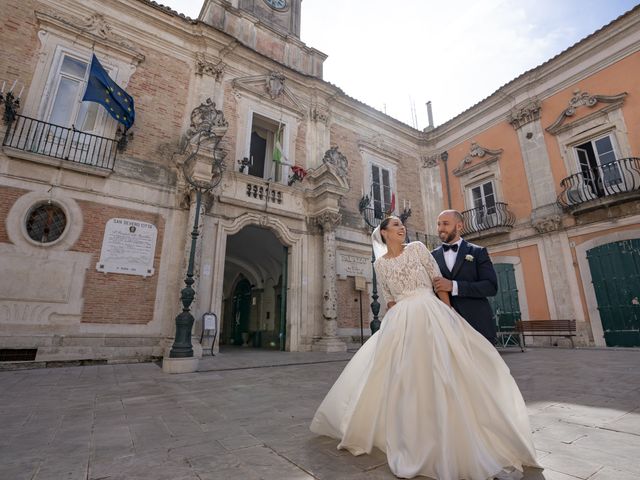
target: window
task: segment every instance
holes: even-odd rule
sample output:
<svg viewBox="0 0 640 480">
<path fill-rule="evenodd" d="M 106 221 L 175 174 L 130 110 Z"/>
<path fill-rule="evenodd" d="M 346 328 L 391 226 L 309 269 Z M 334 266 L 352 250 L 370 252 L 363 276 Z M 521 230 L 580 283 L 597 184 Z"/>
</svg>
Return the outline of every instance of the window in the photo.
<svg viewBox="0 0 640 480">
<path fill-rule="evenodd" d="M 472 185 L 467 188 L 471 208 L 465 212 L 465 225 L 474 230 L 485 230 L 493 227 L 497 225 L 498 221 L 496 198 L 496 191 L 493 179 L 486 179 L 477 184 Z"/>
<path fill-rule="evenodd" d="M 31 210 L 27 216 L 26 223 L 26 229 L 28 234 L 31 239 L 39 243 L 46 244 L 54 242 L 61 236 L 65 229 L 67 224 L 66 214 L 58 205 L 42 204 Z"/>
<path fill-rule="evenodd" d="M 392 196 L 392 182 L 391 171 L 379 165 L 373 164 L 371 166 L 371 188 L 375 218 L 383 218 L 385 214 L 391 210 Z"/>
<path fill-rule="evenodd" d="M 485 214 L 494 214 L 496 211 L 495 191 L 493 181 L 489 181 L 471 188 L 471 201 L 474 208 Z"/>
<path fill-rule="evenodd" d="M 52 94 L 50 103 L 47 109 L 46 121 L 55 125 L 66 127 L 74 126 L 78 130 L 85 132 L 92 132 L 97 128 L 100 105 L 94 102 L 82 102 L 88 76 L 89 62 L 85 60 L 67 53 L 63 53 L 56 71 L 52 77 L 50 86 Z"/>
<path fill-rule="evenodd" d="M 282 181 L 282 165 L 274 161 L 274 148 L 278 148 L 281 152 L 284 141 L 284 125 L 257 114 L 253 114 L 250 141 L 248 174 L 254 176 L 271 180 L 278 181 Z M 288 162 L 283 152 L 281 162 Z"/>
<path fill-rule="evenodd" d="M 89 165 L 104 166 L 109 164 L 113 152 L 112 144 L 100 138 L 101 132 L 110 120 L 103 107 L 95 102 L 83 102 L 82 98 L 86 89 L 89 72 L 90 62 L 78 54 L 59 50 L 50 73 L 42 105 L 41 122 L 25 118 L 19 119 L 23 126 L 18 131 L 19 123 L 14 130 L 20 132 L 13 145 L 35 153 Z"/>
<path fill-rule="evenodd" d="M 616 161 L 617 157 L 612 136 L 608 134 L 607 135 L 590 140 L 574 147 L 578 162 L 578 166 L 582 175 L 582 179 L 594 195 L 599 196 L 605 196 L 608 192 L 608 188 L 619 184 L 622 180 L 620 168 Z"/>
</svg>

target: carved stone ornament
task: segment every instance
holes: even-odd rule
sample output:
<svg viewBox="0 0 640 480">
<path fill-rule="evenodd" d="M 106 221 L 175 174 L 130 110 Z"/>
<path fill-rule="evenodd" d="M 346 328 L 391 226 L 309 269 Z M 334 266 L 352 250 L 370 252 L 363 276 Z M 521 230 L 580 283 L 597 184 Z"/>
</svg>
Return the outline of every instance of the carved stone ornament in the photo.
<svg viewBox="0 0 640 480">
<path fill-rule="evenodd" d="M 385 140 L 382 134 L 378 133 L 376 133 L 370 138 L 370 143 L 374 145 L 375 147 L 379 149 L 383 149 L 385 145 Z"/>
<path fill-rule="evenodd" d="M 227 122 L 222 111 L 216 109 L 216 104 L 209 97 L 207 100 L 199 106 L 194 109 L 191 114 L 191 124 L 189 129 L 186 134 L 187 138 L 190 140 L 198 134 L 202 134 L 202 136 L 210 137 L 214 135 L 221 138 L 228 126 Z"/>
<path fill-rule="evenodd" d="M 519 129 L 523 126 L 540 118 L 541 106 L 539 100 L 533 100 L 523 106 L 515 108 L 508 113 L 508 120 L 515 130 Z"/>
<path fill-rule="evenodd" d="M 329 116 L 329 112 L 327 108 L 317 104 L 313 104 L 310 110 L 310 118 L 315 122 L 320 122 L 326 125 L 328 124 Z"/>
<path fill-rule="evenodd" d="M 453 171 L 454 175 L 459 176 L 465 171 L 475 158 L 482 158 L 489 155 L 489 157 L 486 162 L 487 163 L 498 160 L 504 149 L 489 149 L 481 146 L 475 142 L 472 142 L 469 154 L 465 156 L 459 164 Z"/>
<path fill-rule="evenodd" d="M 216 63 L 211 62 L 206 60 L 204 53 L 200 52 L 196 52 L 196 74 L 201 76 L 204 75 L 214 77 L 216 81 L 220 80 L 224 71 L 226 65 L 220 61 Z"/>
<path fill-rule="evenodd" d="M 335 227 L 339 225 L 342 219 L 342 215 L 340 213 L 333 211 L 326 210 L 314 217 L 314 220 L 317 225 L 322 228 L 323 232 L 332 231 Z"/>
<path fill-rule="evenodd" d="M 557 230 L 561 227 L 562 223 L 562 219 L 560 215 L 553 215 L 544 217 L 532 220 L 532 226 L 538 233 L 543 234 L 552 232 Z"/>
<path fill-rule="evenodd" d="M 422 156 L 421 159 L 422 167 L 425 168 L 432 168 L 438 165 L 438 163 L 440 159 L 440 154 L 436 153 L 431 155 L 426 156 Z"/>
<path fill-rule="evenodd" d="M 553 124 L 546 128 L 549 133 L 556 134 L 560 132 L 562 125 L 567 118 L 575 115 L 577 109 L 584 106 L 591 108 L 595 107 L 599 103 L 614 104 L 614 106 L 621 105 L 627 95 L 626 91 L 613 96 L 605 95 L 591 95 L 587 92 L 582 92 L 579 90 L 575 90 L 572 97 L 569 101 L 569 106 L 561 113 Z"/>
<path fill-rule="evenodd" d="M 283 73 L 277 72 L 270 72 L 267 78 L 266 83 L 266 88 L 267 92 L 272 99 L 276 99 L 284 92 L 285 84 L 285 77 Z"/>
<path fill-rule="evenodd" d="M 137 51 L 133 45 L 127 38 L 114 32 L 111 25 L 102 14 L 96 13 L 83 18 L 65 14 L 63 15 L 57 12 L 48 12 L 36 11 L 35 14 L 40 26 L 44 30 L 48 30 L 48 27 L 52 26 L 89 37 L 122 49 L 139 63 L 144 60 L 144 55 Z"/>
<path fill-rule="evenodd" d="M 270 72 L 269 74 L 236 78 L 232 81 L 232 90 L 234 97 L 238 100 L 244 97 L 242 91 L 247 91 L 264 99 L 278 104 L 278 107 L 287 109 L 302 119 L 309 114 L 309 109 L 294 93 L 286 84 L 284 75 L 276 72 Z"/>
<path fill-rule="evenodd" d="M 345 179 L 348 177 L 348 161 L 346 157 L 338 150 L 338 146 L 335 146 L 326 151 L 323 158 L 323 162 L 331 165 L 335 168 L 339 176 Z"/>
</svg>

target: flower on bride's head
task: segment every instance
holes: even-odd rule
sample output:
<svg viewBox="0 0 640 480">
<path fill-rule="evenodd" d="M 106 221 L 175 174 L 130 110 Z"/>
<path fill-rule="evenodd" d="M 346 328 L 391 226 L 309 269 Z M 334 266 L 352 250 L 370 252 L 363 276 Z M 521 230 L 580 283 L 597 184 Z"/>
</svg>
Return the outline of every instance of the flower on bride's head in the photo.
<svg viewBox="0 0 640 480">
<path fill-rule="evenodd" d="M 474 257 L 471 255 L 469 254 L 465 256 L 465 260 L 471 262 L 475 261 L 474 260 Z"/>
</svg>

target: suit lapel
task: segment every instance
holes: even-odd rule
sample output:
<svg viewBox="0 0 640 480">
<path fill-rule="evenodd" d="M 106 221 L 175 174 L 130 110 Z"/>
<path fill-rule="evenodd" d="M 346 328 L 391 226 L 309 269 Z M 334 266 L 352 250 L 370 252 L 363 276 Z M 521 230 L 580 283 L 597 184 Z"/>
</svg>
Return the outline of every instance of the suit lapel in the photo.
<svg viewBox="0 0 640 480">
<path fill-rule="evenodd" d="M 449 278 L 451 275 L 451 273 L 447 267 L 446 262 L 444 258 L 444 253 L 441 246 L 434 251 L 433 255 L 439 267 L 441 272 L 445 278 Z"/>
<path fill-rule="evenodd" d="M 467 242 L 463 239 L 458 250 L 455 263 L 453 268 L 451 272 L 451 276 L 454 280 L 464 262 L 465 257 L 469 249 Z"/>
</svg>

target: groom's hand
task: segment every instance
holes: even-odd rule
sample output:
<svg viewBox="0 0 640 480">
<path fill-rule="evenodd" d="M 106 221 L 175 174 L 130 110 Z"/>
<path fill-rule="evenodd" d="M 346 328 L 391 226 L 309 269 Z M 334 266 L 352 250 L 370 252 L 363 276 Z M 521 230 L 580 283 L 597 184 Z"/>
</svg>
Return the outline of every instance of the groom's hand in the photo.
<svg viewBox="0 0 640 480">
<path fill-rule="evenodd" d="M 436 277 L 432 279 L 434 290 L 435 288 L 436 293 L 441 292 L 452 292 L 453 288 L 453 281 L 449 280 L 442 277 Z"/>
</svg>

